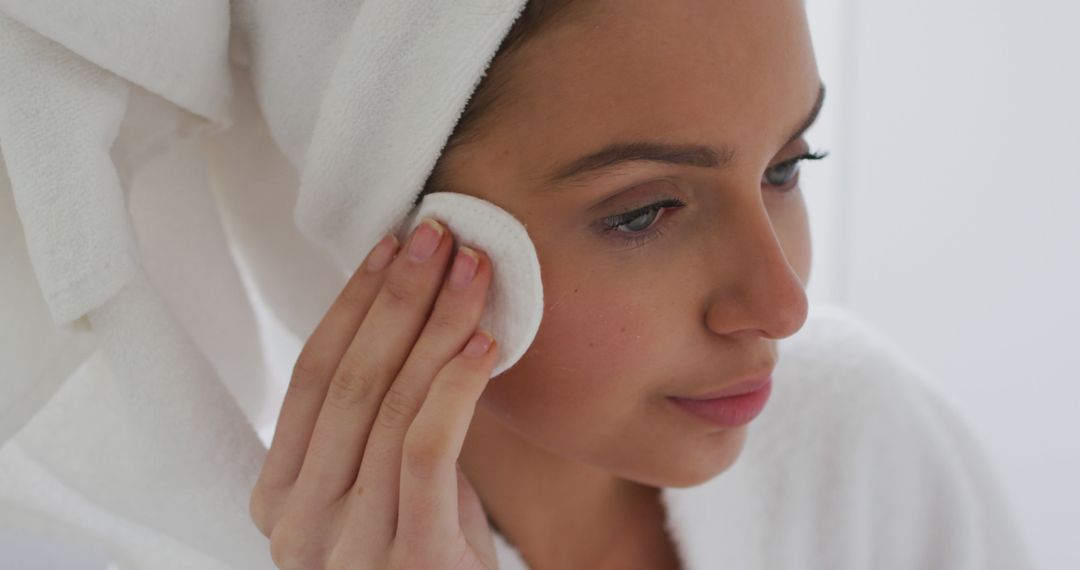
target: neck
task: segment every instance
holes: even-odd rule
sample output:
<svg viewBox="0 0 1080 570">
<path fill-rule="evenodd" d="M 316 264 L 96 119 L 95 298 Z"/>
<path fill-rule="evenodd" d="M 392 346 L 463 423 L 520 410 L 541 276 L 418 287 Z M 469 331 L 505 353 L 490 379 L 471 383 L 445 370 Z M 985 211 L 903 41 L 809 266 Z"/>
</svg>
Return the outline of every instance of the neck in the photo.
<svg viewBox="0 0 1080 570">
<path fill-rule="evenodd" d="M 658 489 L 614 476 L 604 470 L 554 454 L 530 442 L 500 422 L 482 406 L 478 405 L 459 460 L 462 470 L 474 487 L 494 528 L 508 539 L 534 567 L 569 567 L 568 562 L 598 560 L 598 550 L 605 551 L 617 542 L 625 528 L 646 513 L 655 514 Z"/>
</svg>

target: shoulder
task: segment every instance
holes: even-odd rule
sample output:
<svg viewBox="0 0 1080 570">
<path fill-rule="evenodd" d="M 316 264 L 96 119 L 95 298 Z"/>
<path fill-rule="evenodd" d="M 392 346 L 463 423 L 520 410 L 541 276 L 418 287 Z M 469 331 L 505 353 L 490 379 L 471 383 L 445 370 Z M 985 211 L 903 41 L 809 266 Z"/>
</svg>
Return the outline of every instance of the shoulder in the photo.
<svg viewBox="0 0 1080 570">
<path fill-rule="evenodd" d="M 877 329 L 853 312 L 838 306 L 820 305 L 812 308 L 806 324 L 797 334 L 782 341 L 770 401 L 760 416 L 750 424 L 742 455 L 731 468 L 700 488 L 667 491 L 669 505 L 697 522 L 706 518 L 700 506 L 717 500 L 734 508 L 721 516 L 731 518 L 730 525 L 715 521 L 746 543 L 773 545 L 760 552 L 746 552 L 746 567 L 781 567 L 789 563 L 817 568 L 1029 568 L 1025 550 L 993 468 L 964 416 L 935 387 L 931 376 Z M 676 523 L 685 531 L 692 525 Z"/>
<path fill-rule="evenodd" d="M 833 444 L 846 442 L 852 445 L 890 435 L 911 436 L 910 429 L 916 426 L 930 427 L 922 416 L 941 413 L 944 405 L 952 415 L 953 409 L 933 386 L 931 376 L 882 333 L 859 315 L 843 307 L 819 304 L 813 305 L 805 325 L 796 335 L 780 341 L 773 397 L 760 418 L 760 431 L 781 431 L 789 442 L 793 434 L 800 434 L 818 440 L 822 435 L 838 438 Z"/>
<path fill-rule="evenodd" d="M 750 425 L 744 460 L 751 466 L 786 466 L 784 477 L 797 477 L 798 481 L 784 481 L 786 488 L 816 495 L 852 511 L 849 516 L 866 516 L 853 509 L 917 508 L 929 500 L 936 487 L 962 485 L 959 449 L 975 439 L 956 409 L 937 391 L 929 374 L 866 320 L 847 309 L 829 304 L 813 307 L 805 325 L 797 334 L 781 341 L 771 400 L 757 420 Z"/>
<path fill-rule="evenodd" d="M 754 453 L 776 455 L 757 458 L 801 462 L 805 468 L 833 479 L 874 477 L 859 484 L 862 490 L 880 492 L 880 496 L 865 497 L 870 501 L 932 501 L 934 491 L 952 493 L 945 503 L 959 504 L 976 479 L 991 478 L 993 470 L 969 421 L 939 388 L 932 375 L 903 350 L 860 316 L 842 307 L 822 305 L 813 312 L 803 330 L 781 343 L 773 399 L 759 418 L 762 423 L 751 427 L 751 437 L 759 438 Z"/>
</svg>

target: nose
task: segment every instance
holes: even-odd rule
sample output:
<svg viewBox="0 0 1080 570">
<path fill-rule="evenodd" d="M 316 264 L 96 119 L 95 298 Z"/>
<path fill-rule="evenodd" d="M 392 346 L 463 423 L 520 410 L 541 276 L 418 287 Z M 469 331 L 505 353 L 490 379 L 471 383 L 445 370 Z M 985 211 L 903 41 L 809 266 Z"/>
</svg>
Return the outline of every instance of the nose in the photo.
<svg viewBox="0 0 1080 570">
<path fill-rule="evenodd" d="M 757 198 L 747 198 L 727 215 L 715 217 L 718 227 L 708 233 L 712 236 L 709 246 L 702 248 L 703 261 L 715 285 L 707 302 L 705 313 L 706 326 L 715 333 L 726 335 L 750 334 L 777 340 L 790 336 L 803 327 L 808 315 L 808 300 L 804 284 L 795 269 L 788 260 L 783 243 L 774 228 L 773 222 L 760 197 L 760 190 L 743 195 Z"/>
</svg>

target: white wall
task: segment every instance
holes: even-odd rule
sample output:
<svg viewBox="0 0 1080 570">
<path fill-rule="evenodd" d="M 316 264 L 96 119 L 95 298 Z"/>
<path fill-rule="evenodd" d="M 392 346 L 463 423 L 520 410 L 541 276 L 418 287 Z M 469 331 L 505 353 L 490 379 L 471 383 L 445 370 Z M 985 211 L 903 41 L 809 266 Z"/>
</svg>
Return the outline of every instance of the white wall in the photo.
<svg viewBox="0 0 1080 570">
<path fill-rule="evenodd" d="M 1080 399 L 1080 331 L 1080 16 L 1080 2 L 1055 0 L 1006 1 L 918 0 L 807 0 L 822 75 L 830 91 L 826 123 L 810 132 L 810 144 L 832 150 L 831 158 L 804 171 L 815 242 L 815 264 L 810 295 L 849 306 L 886 333 L 923 365 L 977 432 L 995 461 L 1040 568 L 1080 568 L 1080 490 L 1080 422 L 1075 410 Z"/>
<path fill-rule="evenodd" d="M 1080 338 L 1080 254 L 1080 3 L 1050 0 L 1006 1 L 915 0 L 906 2 L 871 0 L 807 0 L 819 65 L 829 92 L 825 109 L 808 138 L 813 148 L 831 150 L 829 159 L 808 165 L 803 174 L 814 240 L 814 268 L 809 290 L 812 299 L 848 305 L 888 334 L 927 369 L 981 437 L 999 469 L 1041 569 L 1080 569 L 1080 552 L 1071 543 L 1080 537 L 1080 442 L 1080 422 L 1073 410 L 1080 401 L 1080 352 L 1073 346 Z M 269 398 L 272 406 L 279 403 L 300 346 L 255 299 L 277 395 Z M 23 549 L 27 560 L 45 561 L 24 536 L 0 536 L 0 551 Z M 48 546 L 54 563 L 75 550 Z M 274 424 L 259 425 L 262 439 L 269 443 Z M 102 568 L 81 553 L 87 568 Z M 48 568 L 75 568 L 60 561 Z"/>
<path fill-rule="evenodd" d="M 871 0 L 807 0 L 818 63 L 828 90 L 826 106 L 807 139 L 814 149 L 831 151 L 829 159 L 808 165 L 802 174 L 814 241 L 814 266 L 808 292 L 814 302 L 837 303 L 851 307 L 893 339 L 928 371 L 982 440 L 1001 477 L 1040 569 L 1080 569 L 1080 553 L 1072 544 L 1080 535 L 1080 451 L 1080 416 L 1072 412 L 1080 398 L 1080 351 L 1073 347 L 1080 339 L 1080 68 L 1080 3 L 1046 0 L 1028 2 L 937 0 L 906 2 Z M 300 347 L 260 305 L 271 367 L 282 390 Z M 266 423 L 259 432 L 268 443 L 275 426 Z"/>
</svg>

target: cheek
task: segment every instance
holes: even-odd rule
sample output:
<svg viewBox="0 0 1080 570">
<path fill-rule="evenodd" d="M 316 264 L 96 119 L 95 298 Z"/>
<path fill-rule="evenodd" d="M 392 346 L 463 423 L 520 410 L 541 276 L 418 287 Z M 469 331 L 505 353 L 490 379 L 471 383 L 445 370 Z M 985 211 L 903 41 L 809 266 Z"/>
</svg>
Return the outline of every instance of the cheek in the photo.
<svg viewBox="0 0 1080 570">
<path fill-rule="evenodd" d="M 557 291 L 546 302 L 546 312 L 536 339 L 522 359 L 488 386 L 484 396 L 487 405 L 504 419 L 539 437 L 559 438 L 572 431 L 585 433 L 618 427 L 622 418 L 630 418 L 639 413 L 645 401 L 663 389 L 663 379 L 655 369 L 662 360 L 656 354 L 669 349 L 663 342 L 665 332 L 658 327 L 653 312 L 637 298 L 642 294 L 629 287 L 620 290 L 609 283 L 589 283 L 579 280 L 564 288 L 557 284 L 546 290 Z M 597 417 L 605 418 L 605 422 L 596 422 Z"/>
</svg>

